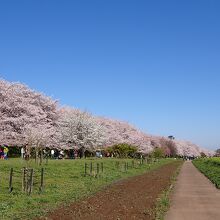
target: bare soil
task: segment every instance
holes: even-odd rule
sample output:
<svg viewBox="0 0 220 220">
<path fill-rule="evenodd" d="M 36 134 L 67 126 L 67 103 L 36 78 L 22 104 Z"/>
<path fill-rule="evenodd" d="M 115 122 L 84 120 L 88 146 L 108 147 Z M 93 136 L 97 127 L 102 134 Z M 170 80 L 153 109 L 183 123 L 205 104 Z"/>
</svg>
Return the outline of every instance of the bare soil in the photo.
<svg viewBox="0 0 220 220">
<path fill-rule="evenodd" d="M 98 192 L 92 196 L 71 204 L 67 207 L 62 207 L 54 211 L 44 218 L 42 219 L 53 220 L 72 220 L 70 219 L 79 220 L 106 220 L 110 219 L 123 220 L 135 219 L 142 220 L 140 219 L 150 220 L 155 219 L 155 208 L 157 201 L 157 199 L 163 191 L 169 187 L 171 182 L 171 178 L 174 174 L 177 169 L 179 162 L 174 162 L 163 166 L 155 170 L 149 172 L 142 175 L 133 177 L 120 181 L 109 186 L 109 187 Z"/>
</svg>

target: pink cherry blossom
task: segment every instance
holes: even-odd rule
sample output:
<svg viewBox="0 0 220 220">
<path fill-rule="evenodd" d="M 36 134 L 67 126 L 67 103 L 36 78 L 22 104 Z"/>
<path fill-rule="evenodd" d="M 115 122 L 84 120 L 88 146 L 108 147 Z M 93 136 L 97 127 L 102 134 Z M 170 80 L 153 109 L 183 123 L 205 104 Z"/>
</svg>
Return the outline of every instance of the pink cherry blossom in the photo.
<svg viewBox="0 0 220 220">
<path fill-rule="evenodd" d="M 68 148 L 82 147 L 86 149 L 93 149 L 103 147 L 107 147 L 115 144 L 126 143 L 132 145 L 137 146 L 140 152 L 147 154 L 151 152 L 154 148 L 158 147 L 162 148 L 167 156 L 176 154 L 182 156 L 200 156 L 202 151 L 208 156 L 214 155 L 214 152 L 209 151 L 187 141 L 175 140 L 171 140 L 165 137 L 157 136 L 153 136 L 142 131 L 127 122 L 94 116 L 87 112 L 68 107 L 59 108 L 58 102 L 43 94 L 35 91 L 20 83 L 12 83 L 4 80 L 0 80 L 0 144 L 4 144 L 12 146 L 25 146 L 41 148 L 45 147 Z"/>
</svg>

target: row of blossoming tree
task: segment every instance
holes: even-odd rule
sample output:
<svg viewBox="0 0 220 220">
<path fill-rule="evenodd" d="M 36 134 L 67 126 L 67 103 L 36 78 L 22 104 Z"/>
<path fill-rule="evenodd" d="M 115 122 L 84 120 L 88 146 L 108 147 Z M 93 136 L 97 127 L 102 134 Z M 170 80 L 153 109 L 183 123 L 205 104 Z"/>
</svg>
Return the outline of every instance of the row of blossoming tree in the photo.
<svg viewBox="0 0 220 220">
<path fill-rule="evenodd" d="M 166 138 L 148 135 L 126 122 L 95 116 L 87 112 L 68 107 L 60 107 L 57 101 L 40 93 L 35 91 L 20 83 L 12 83 L 4 80 L 0 80 L 0 144 L 12 146 L 24 146 L 29 150 L 33 149 L 37 152 L 46 147 L 50 148 L 65 149 L 77 148 L 93 150 L 102 147 L 107 147 L 118 144 L 125 143 L 137 147 L 141 153 L 150 153 L 156 148 L 162 148 L 166 155 L 199 156 L 202 152 L 209 156 L 209 152 L 189 142 L 184 141 L 170 140 Z"/>
</svg>

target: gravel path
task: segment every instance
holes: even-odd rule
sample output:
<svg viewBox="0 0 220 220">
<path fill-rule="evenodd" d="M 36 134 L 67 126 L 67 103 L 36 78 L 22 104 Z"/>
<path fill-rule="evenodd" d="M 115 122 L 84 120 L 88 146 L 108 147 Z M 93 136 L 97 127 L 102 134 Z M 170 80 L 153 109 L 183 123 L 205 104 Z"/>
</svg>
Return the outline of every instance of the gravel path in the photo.
<svg viewBox="0 0 220 220">
<path fill-rule="evenodd" d="M 216 189 L 214 185 L 202 174 L 198 171 L 190 161 L 186 161 L 183 166 L 178 177 L 171 200 L 171 206 L 164 220 L 220 220 L 220 190 Z"/>
</svg>

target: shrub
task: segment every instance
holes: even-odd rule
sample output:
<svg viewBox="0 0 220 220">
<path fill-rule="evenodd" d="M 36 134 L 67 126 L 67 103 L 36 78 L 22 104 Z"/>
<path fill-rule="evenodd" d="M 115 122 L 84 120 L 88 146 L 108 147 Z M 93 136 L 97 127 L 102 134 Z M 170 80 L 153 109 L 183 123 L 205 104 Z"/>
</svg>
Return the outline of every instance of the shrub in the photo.
<svg viewBox="0 0 220 220">
<path fill-rule="evenodd" d="M 136 146 L 128 145 L 130 144 L 122 143 L 124 144 L 120 144 L 114 145 L 112 146 L 107 148 L 106 151 L 112 154 L 112 153 L 116 155 L 118 157 L 123 158 L 134 157 L 134 156 L 137 152 L 138 150 Z"/>
<path fill-rule="evenodd" d="M 157 148 L 159 147 L 155 148 L 153 152 L 151 154 L 152 157 L 157 158 L 161 158 L 165 157 L 165 154 L 163 149 L 161 148 Z"/>
</svg>

